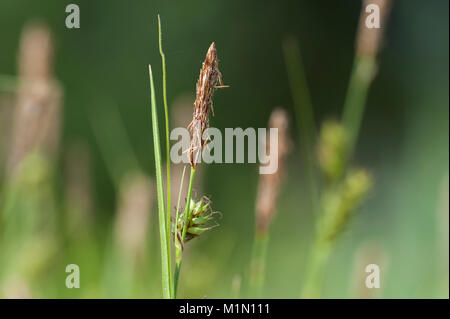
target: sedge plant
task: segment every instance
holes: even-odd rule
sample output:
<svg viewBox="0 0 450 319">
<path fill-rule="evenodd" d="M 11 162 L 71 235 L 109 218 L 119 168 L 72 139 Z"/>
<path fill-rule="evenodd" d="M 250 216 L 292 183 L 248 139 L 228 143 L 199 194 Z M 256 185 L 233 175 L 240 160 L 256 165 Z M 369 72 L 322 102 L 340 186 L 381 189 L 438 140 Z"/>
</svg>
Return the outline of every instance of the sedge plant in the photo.
<svg viewBox="0 0 450 319">
<path fill-rule="evenodd" d="M 160 142 L 158 116 L 153 76 L 151 66 L 149 66 L 149 71 L 151 95 L 151 112 L 157 189 L 158 211 L 161 253 L 162 277 L 162 286 L 163 298 L 176 298 L 176 294 L 182 262 L 182 256 L 185 243 L 213 227 L 209 224 L 213 219 L 214 214 L 211 210 L 209 198 L 203 197 L 198 201 L 192 200 L 192 190 L 196 169 L 201 153 L 208 141 L 203 136 L 209 126 L 209 114 L 212 109 L 212 99 L 216 88 L 224 87 L 218 65 L 217 53 L 214 42 L 210 45 L 196 87 L 196 100 L 194 106 L 193 119 L 188 127 L 191 137 L 191 141 L 189 151 L 190 173 L 186 203 L 184 211 L 180 208 L 181 193 L 184 177 L 184 170 L 175 215 L 175 219 L 172 225 L 171 213 L 170 162 L 169 118 L 168 116 L 165 57 L 162 47 L 161 21 L 158 15 L 159 49 L 162 61 L 163 85 L 163 98 L 165 118 L 166 156 L 166 195 L 164 199 L 164 187 L 162 173 L 161 147 Z M 175 249 L 175 269 L 172 273 L 171 234 L 172 230 Z"/>
</svg>

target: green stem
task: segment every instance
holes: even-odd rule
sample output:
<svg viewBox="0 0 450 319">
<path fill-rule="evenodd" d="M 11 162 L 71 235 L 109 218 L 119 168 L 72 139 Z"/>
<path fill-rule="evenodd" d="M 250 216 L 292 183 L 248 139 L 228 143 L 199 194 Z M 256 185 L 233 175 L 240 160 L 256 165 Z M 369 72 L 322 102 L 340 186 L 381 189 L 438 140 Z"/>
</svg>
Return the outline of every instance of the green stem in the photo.
<svg viewBox="0 0 450 319">
<path fill-rule="evenodd" d="M 174 287 L 174 294 L 175 298 L 178 284 L 179 275 L 181 267 L 183 250 L 185 241 L 185 239 L 188 223 L 190 219 L 190 204 L 191 200 L 193 183 L 195 174 L 195 168 L 191 166 L 191 171 L 188 190 L 187 199 L 184 215 L 185 217 L 183 225 L 182 235 L 181 238 L 181 243 L 176 236 L 175 247 L 176 251 L 175 262 Z"/>
<path fill-rule="evenodd" d="M 352 156 L 360 129 L 366 103 L 369 87 L 374 77 L 376 66 L 375 57 L 371 56 L 361 56 L 355 58 L 353 69 L 350 80 L 347 94 L 344 106 L 343 115 L 343 124 L 349 135 L 349 139 L 348 158 Z"/>
<path fill-rule="evenodd" d="M 179 213 L 181 198 L 183 185 L 184 183 L 184 178 L 185 174 L 186 166 L 184 166 L 181 180 L 179 190 L 177 205 L 176 211 L 175 222 L 175 227 L 177 226 L 177 222 L 179 217 Z M 175 242 L 177 237 L 176 230 L 174 232 L 174 242 Z"/>
<path fill-rule="evenodd" d="M 180 247 L 180 243 L 178 241 L 178 236 L 177 238 L 178 232 L 178 222 L 180 207 L 181 196 L 184 182 L 184 178 L 185 174 L 186 166 L 184 166 L 181 180 L 179 190 L 177 206 L 176 211 L 176 215 L 174 225 L 175 226 L 174 233 L 174 241 L 176 249 L 175 248 L 176 256 L 176 265 L 174 277 L 173 290 L 173 298 L 176 298 L 176 293 L 177 289 L 179 272 L 181 264 L 181 261 L 182 247 Z M 180 260 L 179 264 L 178 260 Z"/>
<path fill-rule="evenodd" d="M 267 251 L 268 241 L 269 240 L 268 231 L 256 231 L 254 241 L 250 273 L 250 286 L 251 298 L 261 298 L 264 283 L 265 275 L 265 268 Z"/>
<path fill-rule="evenodd" d="M 321 294 L 321 290 L 323 281 L 324 272 L 331 250 L 331 243 L 327 243 L 317 240 L 312 249 L 310 255 L 309 262 L 307 266 L 306 273 L 306 282 L 303 289 L 302 294 L 302 298 L 320 298 Z"/>
<path fill-rule="evenodd" d="M 168 247 L 166 230 L 167 230 L 165 218 L 166 218 L 165 212 L 162 174 L 161 163 L 161 155 L 159 133 L 158 120 L 156 106 L 155 91 L 151 67 L 149 64 L 149 70 L 151 93 L 151 106 L 152 122 L 154 146 L 155 163 L 157 187 L 158 210 L 161 250 L 162 278 L 162 286 L 163 298 L 167 299 L 171 299 L 170 276 L 170 266 L 169 268 L 170 259 L 168 251 Z"/>
<path fill-rule="evenodd" d="M 165 56 L 163 52 L 162 45 L 162 37 L 161 22 L 159 14 L 158 16 L 158 23 L 159 45 L 159 49 L 162 61 L 163 83 L 163 97 L 165 117 L 166 143 L 166 179 L 167 191 L 166 195 L 167 197 L 166 220 L 166 227 L 167 239 L 168 251 L 170 257 L 171 255 L 170 232 L 171 218 L 171 191 L 170 168 L 170 147 L 169 124 L 169 119 L 167 101 L 166 76 Z M 173 296 L 171 263 L 169 261 L 169 267 L 171 294 Z"/>
<path fill-rule="evenodd" d="M 375 56 L 357 56 L 355 60 L 344 107 L 343 116 L 343 124 L 349 136 L 349 144 L 347 154 L 346 167 L 348 165 L 356 144 L 360 129 L 366 103 L 369 88 L 374 76 L 376 68 Z M 319 298 L 321 295 L 322 284 L 326 265 L 333 246 L 333 242 L 324 241 L 320 234 L 321 230 L 317 229 L 316 241 L 311 252 L 306 274 L 306 282 L 302 293 L 302 297 L 307 298 Z"/>
<path fill-rule="evenodd" d="M 315 163 L 314 145 L 316 137 L 314 114 L 306 78 L 297 41 L 294 39 L 287 39 L 284 43 L 283 47 L 286 66 L 295 109 L 295 115 L 299 131 L 299 139 L 302 145 L 302 149 L 304 153 L 305 174 L 307 175 L 308 187 L 306 187 L 310 201 L 310 210 L 316 213 L 318 200 L 317 171 Z"/>
</svg>

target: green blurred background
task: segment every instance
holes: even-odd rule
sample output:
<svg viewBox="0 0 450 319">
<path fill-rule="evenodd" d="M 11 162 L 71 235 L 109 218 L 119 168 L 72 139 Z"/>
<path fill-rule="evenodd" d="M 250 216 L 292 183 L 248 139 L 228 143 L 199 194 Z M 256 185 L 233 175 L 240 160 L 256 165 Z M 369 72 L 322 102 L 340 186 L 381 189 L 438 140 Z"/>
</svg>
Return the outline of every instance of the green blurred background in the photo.
<svg viewBox="0 0 450 319">
<path fill-rule="evenodd" d="M 118 201 L 118 193 L 92 126 L 107 127 L 105 123 L 109 109 L 117 107 L 139 164 L 149 176 L 154 176 L 148 76 L 148 64 L 152 64 L 156 81 L 158 107 L 162 107 L 160 55 L 158 51 L 157 14 L 161 14 L 166 58 L 169 108 L 181 94 L 195 94 L 195 85 L 205 53 L 211 42 L 215 41 L 225 84 L 232 86 L 217 92 L 215 98 L 215 117 L 210 121 L 214 127 L 266 127 L 271 110 L 281 105 L 293 115 L 293 103 L 283 57 L 282 44 L 286 36 L 295 36 L 299 42 L 318 128 L 325 119 L 340 117 L 353 61 L 355 36 L 361 5 L 359 1 L 132 1 L 76 1 L 81 10 L 81 28 L 69 30 L 65 26 L 65 8 L 71 1 L 48 1 L 1 0 L 0 5 L 0 74 L 16 75 L 20 35 L 25 24 L 36 19 L 45 22 L 51 30 L 55 45 L 54 73 L 64 89 L 61 142 L 54 170 L 58 226 L 64 219 L 64 158 L 73 143 L 85 143 L 92 159 L 93 232 L 87 237 L 67 236 L 60 226 L 57 248 L 32 282 L 32 297 L 160 297 L 160 275 L 157 217 L 155 204 L 150 219 L 146 260 L 137 271 L 139 280 L 130 294 L 121 295 L 114 283 L 120 275 L 108 270 L 111 229 Z M 396 0 L 394 4 L 386 34 L 384 47 L 378 58 L 379 70 L 370 90 L 354 163 L 368 168 L 374 176 L 375 185 L 365 205 L 351 221 L 331 257 L 324 282 L 323 297 L 352 298 L 355 255 L 367 243 L 375 243 L 387 262 L 382 269 L 381 297 L 392 298 L 448 297 L 448 228 L 442 232 L 442 224 L 448 223 L 449 69 L 449 4 L 446 0 L 419 1 Z M 240 274 L 245 293 L 254 229 L 254 206 L 258 177 L 257 166 L 252 163 L 201 166 L 204 182 L 202 188 L 212 199 L 214 208 L 223 214 L 219 227 L 190 244 L 180 281 L 180 297 L 232 297 L 231 284 L 234 277 Z M 278 212 L 272 226 L 268 251 L 267 273 L 263 296 L 270 298 L 299 298 L 312 237 L 313 215 L 308 208 L 296 123 L 293 119 L 292 135 L 295 147 L 289 158 L 287 179 L 279 201 Z M 65 288 L 65 265 L 77 263 L 81 270 L 81 289 Z M 118 145 L 114 148 L 119 162 L 124 152 Z"/>
</svg>

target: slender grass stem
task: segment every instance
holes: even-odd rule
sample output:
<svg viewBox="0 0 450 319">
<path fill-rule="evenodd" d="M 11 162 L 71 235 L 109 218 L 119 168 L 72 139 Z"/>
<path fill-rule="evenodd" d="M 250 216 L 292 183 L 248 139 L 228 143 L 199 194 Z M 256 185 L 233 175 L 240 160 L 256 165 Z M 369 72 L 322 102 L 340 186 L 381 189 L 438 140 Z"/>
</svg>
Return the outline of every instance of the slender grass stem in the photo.
<svg viewBox="0 0 450 319">
<path fill-rule="evenodd" d="M 328 259 L 331 252 L 331 243 L 323 243 L 316 241 L 310 253 L 310 257 L 308 259 L 308 263 L 306 271 L 306 282 L 303 289 L 301 297 L 304 298 L 320 298 L 321 294 L 321 290 L 323 279 L 325 267 Z"/>
<path fill-rule="evenodd" d="M 250 281 L 250 288 L 251 298 L 260 298 L 262 294 L 263 285 L 264 285 L 267 248 L 269 239 L 268 231 L 256 231 L 254 240 L 254 244 L 252 254 Z"/>
<path fill-rule="evenodd" d="M 308 197 L 310 200 L 311 211 L 316 212 L 317 208 L 318 198 L 317 171 L 315 163 L 314 146 L 316 135 L 314 115 L 312 104 L 301 59 L 301 56 L 297 41 L 289 38 L 284 43 L 283 47 L 286 66 L 291 90 L 294 102 L 296 120 L 299 131 L 299 137 L 304 154 L 305 173 L 307 176 L 308 184 L 306 188 L 308 192 Z"/>
<path fill-rule="evenodd" d="M 181 265 L 181 259 L 182 249 L 179 245 L 177 235 L 178 231 L 177 226 L 177 222 L 179 217 L 180 205 L 182 190 L 183 186 L 186 167 L 187 166 L 184 166 L 181 180 L 180 184 L 177 204 L 175 220 L 174 225 L 175 226 L 174 233 L 174 242 L 176 247 L 175 251 L 176 255 L 176 265 L 174 277 L 173 290 L 173 297 L 176 298 L 176 294 L 178 282 L 179 269 Z M 179 264 L 178 260 L 180 260 Z"/>
<path fill-rule="evenodd" d="M 195 174 L 196 168 L 195 168 L 191 166 L 191 171 L 189 185 L 187 197 L 187 203 L 185 209 L 185 219 L 183 227 L 182 238 L 183 242 L 184 242 L 186 234 L 188 223 L 190 216 L 190 204 L 192 193 L 192 188 Z"/>
<path fill-rule="evenodd" d="M 179 190 L 177 205 L 176 211 L 175 222 L 175 227 L 179 217 L 180 204 L 181 200 L 182 189 L 183 187 L 185 173 L 186 169 L 186 166 L 184 166 L 181 180 Z M 174 243 L 176 240 L 176 230 L 174 233 Z"/>
<path fill-rule="evenodd" d="M 182 233 L 181 238 L 181 243 L 177 237 L 176 240 L 176 251 L 175 262 L 174 285 L 174 295 L 176 298 L 176 294 L 178 283 L 179 275 L 181 267 L 182 259 L 183 248 L 184 246 L 187 228 L 190 216 L 190 205 L 192 194 L 192 190 L 195 173 L 195 168 L 191 166 L 191 170 L 188 190 L 187 199 L 184 215 L 184 220 Z"/>
<path fill-rule="evenodd" d="M 162 280 L 162 286 L 163 298 L 167 299 L 171 299 L 170 276 L 170 256 L 168 251 L 166 217 L 165 213 L 163 185 L 161 163 L 161 155 L 159 133 L 158 120 L 156 106 L 155 92 L 152 71 L 150 64 L 149 66 L 149 71 L 151 94 L 151 108 L 152 122 L 154 146 L 155 165 L 156 173 L 158 207 L 158 211 L 161 249 Z"/>
<path fill-rule="evenodd" d="M 349 140 L 348 157 L 352 156 L 359 133 L 368 93 L 369 87 L 373 79 L 376 68 L 375 56 L 360 56 L 355 59 L 354 65 L 344 106 L 343 115 L 343 123 L 348 132 Z"/>
<path fill-rule="evenodd" d="M 167 239 L 168 251 L 170 257 L 171 255 L 170 230 L 171 220 L 171 191 L 170 168 L 170 147 L 169 124 L 169 120 L 167 100 L 166 73 L 165 56 L 162 47 L 162 37 L 161 22 L 159 14 L 158 16 L 158 23 L 159 45 L 159 49 L 161 57 L 162 62 L 163 84 L 163 98 L 165 118 L 166 147 L 166 182 L 167 190 L 166 195 L 167 199 L 166 218 L 166 227 Z M 169 267 L 171 294 L 173 297 L 172 277 L 171 264 L 169 261 Z"/>
</svg>

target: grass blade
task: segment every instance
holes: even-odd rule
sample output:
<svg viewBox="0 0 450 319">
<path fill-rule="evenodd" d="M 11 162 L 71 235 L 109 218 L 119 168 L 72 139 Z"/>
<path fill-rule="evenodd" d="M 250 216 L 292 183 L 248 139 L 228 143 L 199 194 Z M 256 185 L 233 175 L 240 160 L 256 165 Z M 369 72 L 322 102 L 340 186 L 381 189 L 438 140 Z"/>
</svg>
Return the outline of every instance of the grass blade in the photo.
<svg viewBox="0 0 450 319">
<path fill-rule="evenodd" d="M 161 57 L 162 62 L 163 84 L 163 98 L 165 118 L 166 150 L 166 180 L 167 190 L 166 195 L 167 199 L 166 218 L 166 233 L 167 237 L 168 253 L 171 257 L 170 233 L 171 217 L 171 191 L 170 168 L 170 151 L 169 120 L 167 100 L 166 77 L 165 56 L 163 52 L 162 45 L 162 37 L 161 22 L 159 14 L 158 16 L 158 25 L 159 45 L 159 49 Z M 171 293 L 172 298 L 173 295 L 171 263 L 169 262 L 169 278 Z"/>
<path fill-rule="evenodd" d="M 160 234 L 161 254 L 162 276 L 162 286 L 163 298 L 167 299 L 171 299 L 170 276 L 170 259 L 168 249 L 166 219 L 164 203 L 164 198 L 162 174 L 161 163 L 161 155 L 159 133 L 158 121 L 156 107 L 155 91 L 151 66 L 149 64 L 149 71 L 151 94 L 151 107 L 152 123 L 154 146 L 155 165 L 156 173 L 157 190 L 159 226 Z"/>
<path fill-rule="evenodd" d="M 296 120 L 299 130 L 299 138 L 303 147 L 304 155 L 305 174 L 307 175 L 308 184 L 306 189 L 309 193 L 308 196 L 310 199 L 310 208 L 314 213 L 317 212 L 318 193 L 317 178 L 317 172 L 315 164 L 314 145 L 316 138 L 314 115 L 308 88 L 301 59 L 300 51 L 296 40 L 288 38 L 284 43 L 284 56 L 294 103 Z"/>
</svg>

